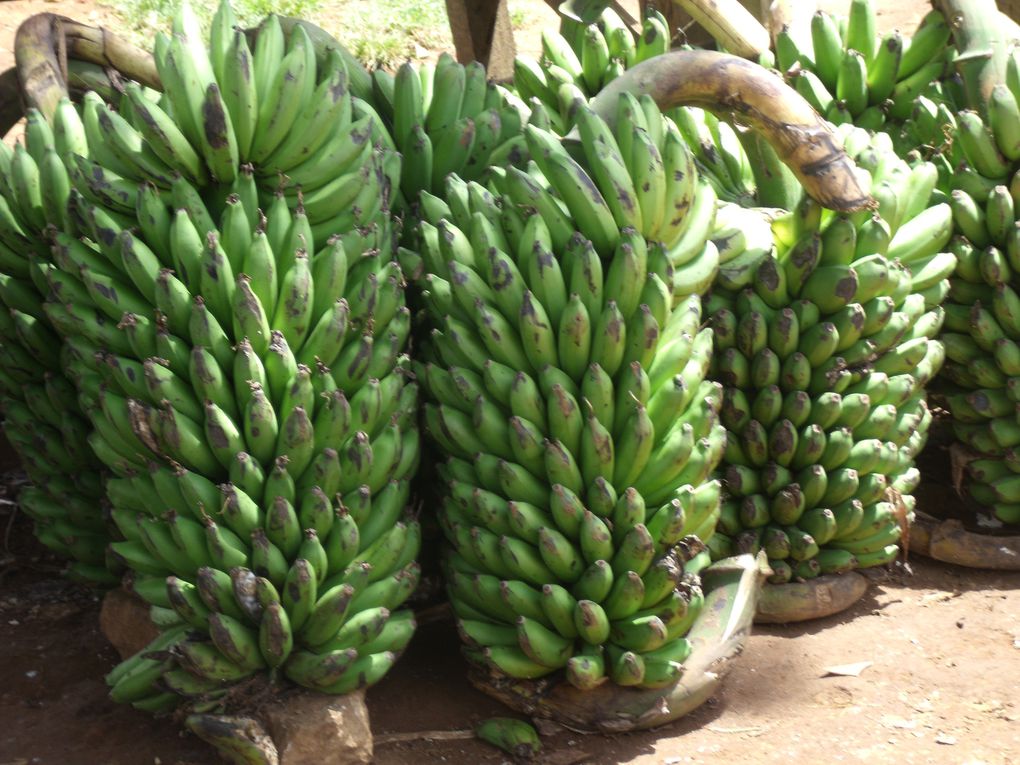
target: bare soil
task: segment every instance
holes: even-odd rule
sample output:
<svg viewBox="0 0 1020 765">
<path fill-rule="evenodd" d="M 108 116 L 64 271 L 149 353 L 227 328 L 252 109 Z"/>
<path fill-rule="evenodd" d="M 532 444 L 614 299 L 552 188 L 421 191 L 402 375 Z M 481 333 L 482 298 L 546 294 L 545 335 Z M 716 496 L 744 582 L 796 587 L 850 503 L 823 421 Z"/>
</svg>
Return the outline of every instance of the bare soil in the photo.
<svg viewBox="0 0 1020 765">
<path fill-rule="evenodd" d="M 758 627 L 719 694 L 688 717 L 658 730 L 609 738 L 562 731 L 545 737 L 545 762 L 554 763 L 792 763 L 813 762 L 1014 765 L 1020 750 L 1020 595 L 1018 575 L 965 570 L 918 558 L 891 571 L 873 574 L 873 585 L 864 599 L 845 613 L 802 625 Z M 218 762 L 209 747 L 167 721 L 109 702 L 102 679 L 117 657 L 98 629 L 99 602 L 95 594 L 60 578 L 58 562 L 37 548 L 25 517 L 0 506 L 0 528 L 6 531 L 0 577 L 0 763 L 7 765 L 199 765 Z M 452 622 L 443 619 L 424 626 L 395 670 L 367 694 L 375 734 L 421 733 L 417 741 L 377 745 L 377 763 L 502 763 L 501 753 L 475 741 L 429 741 L 429 732 L 468 729 L 488 717 L 507 714 L 507 710 L 468 685 Z M 858 676 L 827 676 L 827 667 L 871 662 Z"/>
</svg>

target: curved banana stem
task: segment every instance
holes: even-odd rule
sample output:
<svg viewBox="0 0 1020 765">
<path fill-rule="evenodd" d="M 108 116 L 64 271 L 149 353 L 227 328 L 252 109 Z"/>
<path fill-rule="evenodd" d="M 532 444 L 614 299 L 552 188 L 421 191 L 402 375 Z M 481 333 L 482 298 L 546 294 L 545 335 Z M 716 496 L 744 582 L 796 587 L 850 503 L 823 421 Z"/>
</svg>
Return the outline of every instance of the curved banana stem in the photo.
<svg viewBox="0 0 1020 765">
<path fill-rule="evenodd" d="M 911 552 L 916 551 L 927 557 L 965 567 L 994 570 L 1020 571 L 1020 536 L 995 536 L 967 530 L 958 519 L 941 519 L 917 510 L 915 521 L 911 528 Z"/>
<path fill-rule="evenodd" d="M 240 765 L 279 765 L 279 755 L 274 743 L 261 724 L 252 718 L 198 714 L 192 714 L 185 719 L 185 725 L 191 732 L 214 747 L 226 761 Z"/>
<path fill-rule="evenodd" d="M 18 75 L 27 105 L 36 107 L 49 119 L 53 114 L 60 99 L 68 94 L 67 71 L 69 58 L 116 70 L 126 77 L 153 88 L 161 89 L 161 84 L 152 55 L 103 28 L 92 27 L 59 15 L 46 13 L 29 17 L 18 28 L 15 38 L 15 56 Z"/>
<path fill-rule="evenodd" d="M 63 36 L 57 28 L 58 17 L 53 14 L 38 14 L 25 20 L 16 31 L 14 49 L 17 71 L 26 107 L 37 107 L 49 120 L 54 113 L 59 100 L 67 94 L 66 77 L 66 49 Z"/>
<path fill-rule="evenodd" d="M 612 125 L 615 119 L 619 94 L 626 91 L 636 95 L 650 94 L 662 110 L 683 105 L 690 105 L 728 114 L 761 134 L 794 173 L 809 195 L 825 207 L 842 212 L 851 212 L 873 206 L 873 200 L 860 188 L 852 163 L 829 126 L 804 98 L 769 70 L 733 55 L 707 51 L 674 51 L 650 59 L 637 65 L 613 81 L 592 100 L 592 108 Z"/>
<path fill-rule="evenodd" d="M 768 32 L 758 19 L 736 0 L 672 0 L 706 30 L 713 39 L 726 50 L 743 58 L 756 59 L 763 53 L 769 50 L 770 37 Z"/>
<path fill-rule="evenodd" d="M 869 586 L 869 580 L 855 570 L 843 573 L 827 575 L 802 583 L 793 582 L 781 585 L 766 585 L 759 600 L 755 623 L 766 624 L 783 624 L 821 618 L 844 611 L 863 597 Z"/>
<path fill-rule="evenodd" d="M 60 17 L 60 26 L 65 38 L 68 57 L 92 63 L 117 70 L 120 74 L 150 88 L 161 90 L 162 85 L 156 66 L 154 58 L 151 53 L 133 44 L 104 28 L 85 25 L 70 19 Z"/>
</svg>

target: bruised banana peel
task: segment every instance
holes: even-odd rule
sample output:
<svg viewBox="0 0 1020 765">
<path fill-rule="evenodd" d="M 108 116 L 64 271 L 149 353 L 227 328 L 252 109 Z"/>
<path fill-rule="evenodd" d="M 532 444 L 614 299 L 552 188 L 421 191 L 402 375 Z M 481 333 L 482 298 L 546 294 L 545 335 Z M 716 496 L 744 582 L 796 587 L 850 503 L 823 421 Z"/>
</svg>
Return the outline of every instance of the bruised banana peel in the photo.
<svg viewBox="0 0 1020 765">
<path fill-rule="evenodd" d="M 759 65 L 730 54 L 699 50 L 670 52 L 644 61 L 614 80 L 593 99 L 592 108 L 610 124 L 614 123 L 619 93 L 650 94 L 662 110 L 680 106 L 696 106 L 718 113 L 725 113 L 761 134 L 794 173 L 809 195 L 825 207 L 841 212 L 851 212 L 874 206 L 874 201 L 862 190 L 854 171 L 854 166 L 830 127 L 808 102 L 773 73 Z"/>
</svg>

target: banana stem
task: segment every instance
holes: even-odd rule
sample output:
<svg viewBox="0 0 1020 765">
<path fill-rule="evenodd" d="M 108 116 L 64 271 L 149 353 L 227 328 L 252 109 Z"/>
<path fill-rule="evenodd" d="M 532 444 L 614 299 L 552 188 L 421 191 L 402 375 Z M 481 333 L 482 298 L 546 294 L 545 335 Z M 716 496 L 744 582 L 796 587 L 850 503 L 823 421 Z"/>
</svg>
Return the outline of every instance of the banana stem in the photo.
<svg viewBox="0 0 1020 765">
<path fill-rule="evenodd" d="M 185 719 L 185 726 L 195 735 L 213 746 L 226 761 L 239 765 L 279 765 L 279 755 L 273 741 L 260 724 L 252 718 L 198 714 L 192 714 Z"/>
<path fill-rule="evenodd" d="M 469 678 L 476 687 L 514 709 L 534 717 L 551 719 L 571 730 L 582 732 L 620 733 L 657 727 L 677 719 L 700 706 L 718 690 L 735 657 L 741 653 L 751 628 L 767 566 L 763 553 L 757 558 L 745 554 L 716 562 L 702 572 L 702 587 L 705 592 L 705 604 L 687 637 L 693 649 L 684 666 L 684 671 L 676 685 L 658 689 L 632 689 L 607 683 L 589 691 L 580 691 L 563 682 L 515 680 L 473 670 Z"/>
<path fill-rule="evenodd" d="M 637 65 L 613 81 L 592 100 L 592 108 L 611 125 L 615 122 L 619 94 L 626 91 L 636 95 L 650 94 L 662 110 L 684 105 L 698 106 L 728 116 L 759 132 L 794 173 L 809 195 L 825 207 L 841 212 L 851 212 L 873 206 L 874 202 L 860 187 L 851 162 L 830 127 L 805 99 L 773 73 L 758 65 L 735 56 L 711 51 L 674 51 L 650 59 Z"/>
<path fill-rule="evenodd" d="M 114 69 L 124 76 L 156 90 L 162 90 L 162 84 L 153 57 L 151 53 L 131 43 L 102 27 L 92 27 L 60 16 L 60 27 L 63 32 L 66 42 L 67 53 L 69 57 Z"/>
<path fill-rule="evenodd" d="M 64 39 L 57 26 L 58 17 L 53 14 L 38 14 L 25 20 L 16 31 L 14 48 L 17 71 L 26 106 L 38 108 L 48 120 L 52 117 L 61 98 L 67 95 L 66 80 L 64 74 L 66 70 L 66 48 Z"/>
<path fill-rule="evenodd" d="M 964 90 L 969 106 L 985 116 L 987 104 L 995 85 L 1005 82 L 1007 51 L 1006 40 L 1012 31 L 1009 26 L 1002 23 L 1002 19 L 994 0 L 938 0 L 936 4 L 950 25 L 959 54 L 955 60 L 956 69 L 963 79 Z"/>
<path fill-rule="evenodd" d="M 15 56 L 18 75 L 27 105 L 36 107 L 49 119 L 53 114 L 60 99 L 68 95 L 67 74 L 69 58 L 116 70 L 126 77 L 153 88 L 161 89 L 161 83 L 151 54 L 104 29 L 85 25 L 68 18 L 54 14 L 45 13 L 32 16 L 20 25 L 15 37 Z"/>
<path fill-rule="evenodd" d="M 743 58 L 756 59 L 770 48 L 770 34 L 754 15 L 736 0 L 672 0 L 679 6 L 707 31 L 715 41 L 727 51 Z"/>
</svg>

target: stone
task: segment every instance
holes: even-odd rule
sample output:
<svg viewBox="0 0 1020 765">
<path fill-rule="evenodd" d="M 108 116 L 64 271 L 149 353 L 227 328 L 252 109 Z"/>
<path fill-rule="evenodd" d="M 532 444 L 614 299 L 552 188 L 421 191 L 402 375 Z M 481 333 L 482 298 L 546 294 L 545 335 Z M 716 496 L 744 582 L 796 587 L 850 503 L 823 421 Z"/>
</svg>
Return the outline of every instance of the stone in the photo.
<svg viewBox="0 0 1020 765">
<path fill-rule="evenodd" d="M 373 742 L 368 711 L 364 699 L 364 691 L 360 690 L 341 696 L 334 696 L 309 692 L 303 692 L 288 696 L 260 711 L 267 728 L 277 747 L 280 765 L 367 765 L 373 758 Z"/>
<path fill-rule="evenodd" d="M 160 632 L 152 623 L 149 618 L 149 606 L 138 596 L 122 589 L 112 589 L 104 597 L 100 613 L 100 629 L 123 659 L 133 655 L 150 643 Z"/>
</svg>

